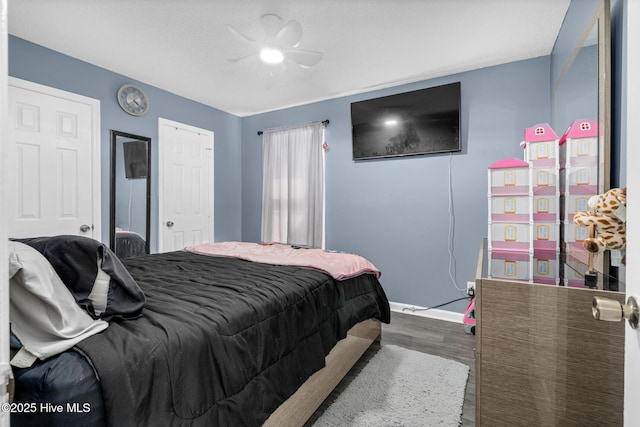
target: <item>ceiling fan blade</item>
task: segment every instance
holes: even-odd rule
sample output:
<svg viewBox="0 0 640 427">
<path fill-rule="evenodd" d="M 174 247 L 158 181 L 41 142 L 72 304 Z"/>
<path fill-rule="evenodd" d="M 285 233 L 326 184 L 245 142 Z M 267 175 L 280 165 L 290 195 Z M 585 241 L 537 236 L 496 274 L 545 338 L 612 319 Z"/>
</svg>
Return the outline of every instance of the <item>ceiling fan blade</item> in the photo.
<svg viewBox="0 0 640 427">
<path fill-rule="evenodd" d="M 242 56 L 240 57 L 232 58 L 228 58 L 227 61 L 232 63 L 236 63 L 253 56 L 255 56 L 255 54 L 251 54 L 249 55 Z"/>
<path fill-rule="evenodd" d="M 266 80 L 266 89 L 270 90 L 282 79 L 282 75 L 287 69 L 286 65 L 283 63 L 274 66 L 270 66 L 269 73 Z"/>
<path fill-rule="evenodd" d="M 303 68 L 310 68 L 318 64 L 323 57 L 323 53 L 314 51 L 303 50 L 297 49 L 288 49 L 285 54 L 286 57 L 294 62 L 299 66 Z"/>
<path fill-rule="evenodd" d="M 294 20 L 291 20 L 284 26 L 279 30 L 275 37 L 278 46 L 284 49 L 297 47 L 300 43 L 302 38 L 302 28 L 299 22 Z"/>
<path fill-rule="evenodd" d="M 243 34 L 230 25 L 225 25 L 229 32 L 230 32 L 244 42 L 248 44 L 253 47 L 256 47 L 258 43 L 254 40 Z"/>
<path fill-rule="evenodd" d="M 270 66 L 269 69 L 269 77 L 272 79 L 279 75 L 284 73 L 287 69 L 286 65 L 283 63 L 274 66 Z"/>
<path fill-rule="evenodd" d="M 265 40 L 267 43 L 271 43 L 275 40 L 276 36 L 282 25 L 282 21 L 280 17 L 276 15 L 272 14 L 266 14 L 261 17 L 261 23 L 263 27 L 265 34 Z"/>
</svg>

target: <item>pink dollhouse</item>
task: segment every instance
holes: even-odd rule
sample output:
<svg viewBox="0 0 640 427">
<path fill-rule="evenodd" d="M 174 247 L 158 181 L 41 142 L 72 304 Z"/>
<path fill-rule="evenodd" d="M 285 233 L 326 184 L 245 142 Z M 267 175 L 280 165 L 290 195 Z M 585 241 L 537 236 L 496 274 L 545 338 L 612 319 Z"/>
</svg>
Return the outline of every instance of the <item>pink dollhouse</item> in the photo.
<svg viewBox="0 0 640 427">
<path fill-rule="evenodd" d="M 531 182 L 533 221 L 532 235 L 533 243 L 533 257 L 532 261 L 533 279 L 536 283 L 559 284 L 560 223 L 560 166 L 564 158 L 564 151 L 559 143 L 558 136 L 548 124 L 544 123 L 525 129 L 523 145 L 525 158 L 531 166 Z"/>
<path fill-rule="evenodd" d="M 587 210 L 587 203 L 590 197 L 598 194 L 598 125 L 595 120 L 575 120 L 569 127 L 560 140 L 561 145 L 566 153 L 566 158 L 561 171 L 561 199 L 563 203 L 562 221 L 564 232 L 565 249 L 570 258 L 576 258 L 585 263 L 588 255 L 582 244 L 583 240 L 589 236 L 587 228 L 573 223 L 574 212 Z M 564 278 L 565 286 L 584 286 L 583 278 L 576 274 L 566 274 Z"/>
<path fill-rule="evenodd" d="M 597 183 L 598 185 L 598 145 L 597 122 L 590 120 L 576 120 L 568 129 L 560 140 L 560 144 L 566 144 L 566 154 L 567 158 L 564 166 L 566 173 L 565 194 L 580 195 L 594 195 L 598 194 Z"/>
<path fill-rule="evenodd" d="M 588 234 L 588 229 L 573 224 L 573 217 L 576 211 L 586 210 L 589 198 L 597 194 L 598 162 L 598 139 L 597 122 L 590 120 L 576 120 L 560 139 L 548 124 L 541 124 L 525 129 L 523 147 L 525 161 L 512 158 L 500 160 L 488 168 L 488 206 L 489 210 L 488 243 L 490 266 L 490 277 L 529 281 L 542 284 L 559 285 L 562 277 L 566 286 L 584 286 L 584 277 L 569 266 L 564 273 L 560 260 L 561 242 L 567 253 L 581 260 L 580 255 L 587 253 L 581 244 Z"/>
<path fill-rule="evenodd" d="M 490 273 L 493 277 L 514 279 L 546 284 L 558 285 L 560 274 L 559 253 L 560 249 L 560 163 L 565 158 L 558 137 L 551 127 L 545 123 L 525 129 L 523 147 L 525 161 L 517 159 L 504 159 L 493 164 L 489 168 L 489 248 L 491 264 Z"/>
<path fill-rule="evenodd" d="M 488 239 L 490 265 L 489 272 L 490 277 L 532 281 L 531 261 L 530 256 L 533 250 L 532 241 L 532 214 L 531 171 L 529 163 L 513 158 L 499 160 L 488 168 L 488 206 L 489 210 Z"/>
<path fill-rule="evenodd" d="M 557 135 L 549 125 L 545 123 L 525 129 L 524 138 L 522 145 L 525 151 L 525 160 L 532 163 L 534 168 L 545 168 L 555 169 L 560 163 L 560 153 Z"/>
<path fill-rule="evenodd" d="M 560 267 L 559 254 L 556 250 L 540 250 L 534 249 L 534 255 L 532 259 L 533 282 L 542 284 L 557 285 L 560 283 L 559 274 Z"/>
<path fill-rule="evenodd" d="M 509 252 L 505 251 L 492 251 L 489 258 L 490 262 L 489 269 L 489 278 L 499 278 L 526 281 L 531 281 L 531 260 L 528 252 L 514 251 Z"/>
<path fill-rule="evenodd" d="M 559 225 L 560 221 L 559 210 L 559 201 L 560 191 L 559 184 L 561 152 L 558 137 L 547 123 L 525 129 L 525 138 L 523 144 L 525 152 L 525 159 L 531 164 L 532 176 L 531 184 L 533 195 L 534 249 L 555 250 L 559 248 Z"/>
</svg>

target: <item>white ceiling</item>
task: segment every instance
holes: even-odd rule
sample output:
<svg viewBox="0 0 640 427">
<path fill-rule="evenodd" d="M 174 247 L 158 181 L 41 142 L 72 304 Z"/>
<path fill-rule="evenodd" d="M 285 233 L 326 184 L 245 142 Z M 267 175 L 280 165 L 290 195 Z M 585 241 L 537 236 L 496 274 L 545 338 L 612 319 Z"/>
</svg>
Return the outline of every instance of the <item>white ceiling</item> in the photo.
<svg viewBox="0 0 640 427">
<path fill-rule="evenodd" d="M 245 116 L 313 102 L 549 54 L 552 48 L 571 0 L 204 0 L 9 0 L 9 30 L 10 34 L 179 95 L 239 116 Z M 292 66 L 269 83 L 267 66 L 251 58 L 234 64 L 227 60 L 249 53 L 246 46 L 225 28 L 226 23 L 255 40 L 264 36 L 259 17 L 269 13 L 278 15 L 285 21 L 298 20 L 304 32 L 299 48 L 324 52 L 323 60 L 311 70 Z"/>
</svg>

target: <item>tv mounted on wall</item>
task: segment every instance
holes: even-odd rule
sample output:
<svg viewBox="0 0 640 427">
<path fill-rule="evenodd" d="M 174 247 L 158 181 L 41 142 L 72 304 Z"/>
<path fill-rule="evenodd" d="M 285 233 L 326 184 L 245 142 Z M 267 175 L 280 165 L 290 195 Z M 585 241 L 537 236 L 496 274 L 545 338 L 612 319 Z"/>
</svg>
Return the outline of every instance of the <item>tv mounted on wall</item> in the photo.
<svg viewBox="0 0 640 427">
<path fill-rule="evenodd" d="M 128 179 L 132 179 L 147 178 L 147 141 L 129 141 L 123 143 L 123 148 L 125 168 L 125 177 Z"/>
<path fill-rule="evenodd" d="M 351 103 L 353 160 L 358 160 L 461 151 L 460 136 L 460 82 L 377 98 Z"/>
</svg>

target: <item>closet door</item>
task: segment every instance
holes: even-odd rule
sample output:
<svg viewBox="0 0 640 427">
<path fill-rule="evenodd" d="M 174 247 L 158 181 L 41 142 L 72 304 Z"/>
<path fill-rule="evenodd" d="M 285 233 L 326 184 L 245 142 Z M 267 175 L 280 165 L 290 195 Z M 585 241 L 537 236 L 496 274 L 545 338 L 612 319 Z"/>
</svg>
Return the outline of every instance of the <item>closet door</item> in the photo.
<svg viewBox="0 0 640 427">
<path fill-rule="evenodd" d="M 213 172 L 214 162 L 214 133 L 211 131 L 159 118 L 159 251 L 164 252 L 182 249 L 187 246 L 213 242 L 214 218 L 214 176 Z"/>
<path fill-rule="evenodd" d="M 46 236 L 60 234 L 82 235 L 99 239 L 99 180 L 100 176 L 98 156 L 99 138 L 99 101 L 47 87 L 16 79 L 11 79 L 9 89 L 9 129 L 7 202 L 8 206 L 8 237 Z"/>
</svg>

